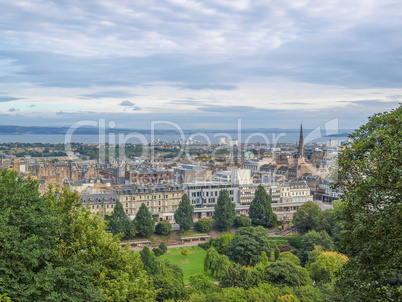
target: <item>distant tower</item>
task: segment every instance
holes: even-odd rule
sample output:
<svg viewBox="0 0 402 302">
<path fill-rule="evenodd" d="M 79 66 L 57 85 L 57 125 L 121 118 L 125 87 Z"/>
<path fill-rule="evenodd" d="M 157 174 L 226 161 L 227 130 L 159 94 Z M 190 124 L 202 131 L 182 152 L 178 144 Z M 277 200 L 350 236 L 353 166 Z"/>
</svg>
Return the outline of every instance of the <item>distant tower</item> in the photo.
<svg viewBox="0 0 402 302">
<path fill-rule="evenodd" d="M 303 132 L 302 125 L 301 123 L 300 134 L 298 152 L 298 157 L 300 158 L 304 158 L 305 154 L 304 153 L 304 143 Z"/>
</svg>

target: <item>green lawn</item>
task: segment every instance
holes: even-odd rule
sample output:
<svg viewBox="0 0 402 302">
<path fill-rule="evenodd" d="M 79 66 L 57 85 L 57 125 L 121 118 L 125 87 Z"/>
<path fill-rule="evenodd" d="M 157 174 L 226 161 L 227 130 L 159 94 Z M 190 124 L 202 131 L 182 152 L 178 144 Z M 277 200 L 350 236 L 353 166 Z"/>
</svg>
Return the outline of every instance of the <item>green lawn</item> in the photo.
<svg viewBox="0 0 402 302">
<path fill-rule="evenodd" d="M 175 248 L 168 248 L 166 254 L 162 255 L 161 258 L 166 258 L 170 259 L 173 263 L 177 263 L 182 267 L 184 276 L 184 283 L 189 283 L 189 277 L 197 273 L 201 272 L 208 276 L 210 274 L 204 273 L 204 260 L 206 253 L 206 251 L 197 246 L 193 246 L 191 247 L 187 247 L 190 253 L 186 256 L 182 256 L 181 252 L 185 247 Z"/>
</svg>

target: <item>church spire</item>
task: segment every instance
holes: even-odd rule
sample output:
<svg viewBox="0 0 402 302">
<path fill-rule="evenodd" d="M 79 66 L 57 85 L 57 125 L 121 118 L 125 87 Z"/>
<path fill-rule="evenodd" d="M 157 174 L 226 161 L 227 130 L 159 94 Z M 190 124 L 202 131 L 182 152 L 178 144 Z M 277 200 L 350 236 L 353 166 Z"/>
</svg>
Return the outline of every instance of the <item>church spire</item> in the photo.
<svg viewBox="0 0 402 302">
<path fill-rule="evenodd" d="M 303 132 L 302 123 L 300 129 L 300 134 L 298 150 L 298 157 L 300 158 L 304 158 L 304 143 Z"/>
</svg>

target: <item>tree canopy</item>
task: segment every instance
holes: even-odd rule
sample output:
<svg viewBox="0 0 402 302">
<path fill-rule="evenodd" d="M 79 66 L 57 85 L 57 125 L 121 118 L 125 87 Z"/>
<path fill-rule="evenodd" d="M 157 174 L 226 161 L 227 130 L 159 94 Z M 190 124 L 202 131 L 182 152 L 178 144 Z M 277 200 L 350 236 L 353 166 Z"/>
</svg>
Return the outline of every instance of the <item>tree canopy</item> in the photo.
<svg viewBox="0 0 402 302">
<path fill-rule="evenodd" d="M 134 237 L 136 232 L 135 225 L 131 223 L 126 214 L 120 201 L 117 200 L 117 201 L 112 214 L 110 215 L 106 215 L 105 218 L 108 222 L 108 230 L 110 230 L 114 236 L 120 233 L 123 234 L 123 238 L 127 238 Z"/>
<path fill-rule="evenodd" d="M 216 228 L 221 231 L 225 231 L 229 229 L 233 226 L 236 215 L 235 204 L 231 201 L 228 190 L 221 190 L 219 195 L 213 216 L 214 223 Z"/>
<path fill-rule="evenodd" d="M 190 229 L 193 225 L 194 213 L 194 209 L 192 205 L 191 204 L 190 200 L 186 194 L 184 194 L 179 204 L 179 206 L 174 215 L 174 216 L 176 223 L 180 225 L 180 229 L 186 231 Z"/>
<path fill-rule="evenodd" d="M 16 172 L 5 170 L 0 173 L 0 245 L 0 293 L 5 293 L 14 301 L 125 301 L 129 300 L 152 301 L 155 297 L 151 279 L 146 276 L 138 252 L 120 248 L 120 237 L 106 232 L 107 224 L 101 217 L 94 215 L 80 204 L 78 194 L 70 192 L 66 187 L 61 191 L 52 189 L 43 196 L 39 195 L 37 182 L 30 179 L 23 179 L 17 176 Z"/>
<path fill-rule="evenodd" d="M 343 268 L 340 280 L 337 283 L 337 295 L 347 300 L 364 301 L 372 300 L 391 301 L 396 301 L 400 298 L 402 290 L 402 250 L 401 246 L 402 230 L 402 139 L 402 106 L 400 105 L 397 109 L 370 117 L 368 123 L 362 126 L 350 136 L 352 142 L 338 155 L 338 172 L 336 188 L 344 192 L 343 199 L 344 203 L 340 217 L 346 221 L 342 245 L 350 259 Z"/>
<path fill-rule="evenodd" d="M 134 222 L 137 231 L 139 235 L 143 237 L 147 237 L 151 236 L 154 232 L 155 228 L 155 222 L 152 218 L 152 215 L 145 204 L 146 203 L 142 203 L 139 210 L 138 211 L 133 222 Z"/>
<path fill-rule="evenodd" d="M 265 189 L 262 185 L 259 185 L 255 192 L 255 196 L 250 206 L 249 212 L 249 216 L 251 220 L 254 225 L 260 225 L 266 227 L 276 226 L 276 215 L 273 213 L 271 205 L 272 199 L 271 201 L 271 196 L 269 196 Z"/>
<path fill-rule="evenodd" d="M 256 265 L 260 260 L 261 254 L 263 250 L 267 255 L 271 254 L 269 247 L 269 238 L 267 230 L 260 226 L 258 227 L 247 227 L 239 228 L 236 233 L 234 238 L 227 246 L 227 254 L 230 260 L 231 260 L 242 265 Z"/>
<path fill-rule="evenodd" d="M 312 201 L 309 201 L 300 206 L 300 208 L 294 213 L 293 217 L 293 221 L 295 226 L 299 227 L 302 232 L 307 232 L 315 228 L 317 224 L 317 220 L 319 216 L 321 211 L 318 205 Z"/>
</svg>

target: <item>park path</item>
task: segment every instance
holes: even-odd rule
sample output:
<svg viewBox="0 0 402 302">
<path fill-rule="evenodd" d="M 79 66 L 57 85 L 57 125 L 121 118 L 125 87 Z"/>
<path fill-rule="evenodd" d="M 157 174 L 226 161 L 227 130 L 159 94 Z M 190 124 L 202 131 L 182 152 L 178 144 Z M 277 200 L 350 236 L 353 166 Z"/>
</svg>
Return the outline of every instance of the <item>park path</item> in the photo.
<svg viewBox="0 0 402 302">
<path fill-rule="evenodd" d="M 177 244 L 167 245 L 168 249 L 173 248 L 186 247 L 199 246 L 197 245 L 201 242 L 195 242 L 191 243 Z M 140 251 L 144 248 L 142 247 L 132 247 L 133 250 Z M 156 245 L 158 244 L 153 244 Z M 168 242 L 167 244 L 169 244 Z"/>
</svg>

